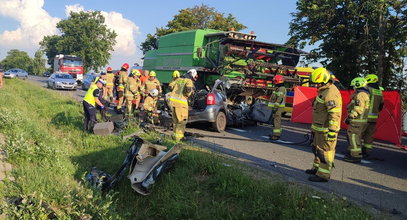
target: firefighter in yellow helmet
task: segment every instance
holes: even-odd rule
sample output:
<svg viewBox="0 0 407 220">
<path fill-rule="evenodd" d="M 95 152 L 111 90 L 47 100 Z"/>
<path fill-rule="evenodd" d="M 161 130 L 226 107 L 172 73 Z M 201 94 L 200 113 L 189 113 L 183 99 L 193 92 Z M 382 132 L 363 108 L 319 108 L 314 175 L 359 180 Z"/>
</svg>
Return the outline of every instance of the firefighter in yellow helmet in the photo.
<svg viewBox="0 0 407 220">
<path fill-rule="evenodd" d="M 157 111 L 157 102 L 159 97 L 159 93 L 157 89 L 155 88 L 154 88 L 150 90 L 149 94 L 145 97 L 143 105 L 144 112 L 146 113 L 146 116 L 151 124 L 154 124 L 155 118 L 159 117 L 156 115 Z"/>
<path fill-rule="evenodd" d="M 127 80 L 128 76 L 128 74 L 127 72 L 129 68 L 129 64 L 125 63 L 122 66 L 118 76 L 118 84 L 117 88 L 118 98 L 118 104 L 116 109 L 117 113 L 121 114 L 122 112 L 122 106 L 124 102 L 124 96 L 125 84 Z"/>
<path fill-rule="evenodd" d="M 115 77 L 112 71 L 112 68 L 110 67 L 107 68 L 106 81 L 106 93 L 105 100 L 107 101 L 112 102 L 115 100 L 113 100 L 114 82 L 114 77 Z"/>
<path fill-rule="evenodd" d="M 352 162 L 357 163 L 361 161 L 362 155 L 362 135 L 365 131 L 367 126 L 367 118 L 369 110 L 370 103 L 369 96 L 370 96 L 369 91 L 366 86 L 367 86 L 367 81 L 362 77 L 357 77 L 352 80 L 351 83 L 355 91 L 351 97 L 351 102 L 348 104 L 347 109 L 348 116 L 344 123 L 350 124 L 347 131 L 349 144 L 348 151 L 346 155 L 344 160 L 348 162 Z"/>
<path fill-rule="evenodd" d="M 144 85 L 144 91 L 146 95 L 148 95 L 152 89 L 157 89 L 160 94 L 162 93 L 162 89 L 160 83 L 156 77 L 156 75 L 155 71 L 151 71 L 149 74 L 149 78 L 146 81 Z"/>
<path fill-rule="evenodd" d="M 180 79 L 180 72 L 176 70 L 175 70 L 172 75 L 172 80 L 170 84 L 169 83 L 169 87 L 170 91 L 172 91 L 174 87 L 175 83 L 175 82 L 179 77 Z"/>
<path fill-rule="evenodd" d="M 320 67 L 313 71 L 311 77 L 311 81 L 318 89 L 318 93 L 313 103 L 313 111 L 312 115 L 313 119 L 311 127 L 311 130 L 313 134 L 313 151 L 315 156 L 313 166 L 311 169 L 307 169 L 305 172 L 312 175 L 307 179 L 314 182 L 326 182 L 330 179 L 330 175 L 332 171 L 334 159 L 338 133 L 340 129 L 340 125 L 342 109 L 342 98 L 340 93 L 336 86 L 333 83 L 332 78 L 327 69 Z"/>
<path fill-rule="evenodd" d="M 192 95 L 194 88 L 194 81 L 196 81 L 198 77 L 197 71 L 195 69 L 191 69 L 186 74 L 185 78 L 179 78 L 174 82 L 172 91 L 169 97 L 170 105 L 172 109 L 173 129 L 173 138 L 178 142 L 183 138 L 188 118 L 188 98 Z"/>
<path fill-rule="evenodd" d="M 273 110 L 274 125 L 272 135 L 270 135 L 272 140 L 276 140 L 280 139 L 282 131 L 281 122 L 281 117 L 283 112 L 284 112 L 286 93 L 287 93 L 286 89 L 284 85 L 284 79 L 282 75 L 277 75 L 273 78 L 273 82 L 275 86 L 275 90 L 273 90 L 268 106 L 269 107 Z"/>
<path fill-rule="evenodd" d="M 379 85 L 378 76 L 374 74 L 370 74 L 365 77 L 367 83 L 367 87 L 370 93 L 370 97 L 369 110 L 367 118 L 367 126 L 365 131 L 362 135 L 362 139 L 365 141 L 362 147 L 362 156 L 368 156 L 369 152 L 372 151 L 374 138 L 373 137 L 375 132 L 376 124 L 379 114 L 382 109 L 384 105 L 384 100 L 382 92 L 382 88 Z"/>
<path fill-rule="evenodd" d="M 125 85 L 125 91 L 124 95 L 126 99 L 126 117 L 130 118 L 133 117 L 133 111 L 136 111 L 137 114 L 140 100 L 141 84 L 141 80 L 138 78 L 142 75 L 141 74 L 138 69 L 133 69 L 127 80 L 126 84 Z"/>
</svg>

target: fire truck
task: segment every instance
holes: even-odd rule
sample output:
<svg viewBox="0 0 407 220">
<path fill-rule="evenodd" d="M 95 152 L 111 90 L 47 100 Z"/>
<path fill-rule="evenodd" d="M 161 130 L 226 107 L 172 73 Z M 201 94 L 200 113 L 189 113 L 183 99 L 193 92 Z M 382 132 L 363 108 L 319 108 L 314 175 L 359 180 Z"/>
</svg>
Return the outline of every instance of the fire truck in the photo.
<svg viewBox="0 0 407 220">
<path fill-rule="evenodd" d="M 84 79 L 83 78 L 84 71 L 82 59 L 74 55 L 66 55 L 60 54 L 55 56 L 54 61 L 53 71 L 56 72 L 61 72 L 70 74 L 73 78 L 80 82 Z"/>
</svg>

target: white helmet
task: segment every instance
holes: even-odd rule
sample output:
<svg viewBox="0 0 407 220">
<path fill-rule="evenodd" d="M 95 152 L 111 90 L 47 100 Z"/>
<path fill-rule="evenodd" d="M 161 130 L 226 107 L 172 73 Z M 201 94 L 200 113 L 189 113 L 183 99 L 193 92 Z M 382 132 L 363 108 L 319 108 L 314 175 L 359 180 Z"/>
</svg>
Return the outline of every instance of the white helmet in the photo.
<svg viewBox="0 0 407 220">
<path fill-rule="evenodd" d="M 190 69 L 190 71 L 189 69 L 187 73 L 191 75 L 192 78 L 195 79 L 197 78 L 197 73 L 196 69 Z"/>
<path fill-rule="evenodd" d="M 150 94 L 153 98 L 154 97 L 158 96 L 158 92 L 159 93 L 157 89 L 152 89 L 150 90 Z"/>
</svg>

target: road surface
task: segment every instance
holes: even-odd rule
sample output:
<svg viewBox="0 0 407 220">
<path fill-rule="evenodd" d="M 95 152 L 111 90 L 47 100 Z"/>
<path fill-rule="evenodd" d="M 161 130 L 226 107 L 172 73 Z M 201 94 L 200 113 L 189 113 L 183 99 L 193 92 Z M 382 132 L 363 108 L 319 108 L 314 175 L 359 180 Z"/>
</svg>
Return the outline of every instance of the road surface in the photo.
<svg viewBox="0 0 407 220">
<path fill-rule="evenodd" d="M 195 138 L 191 141 L 200 146 L 229 155 L 258 167 L 281 174 L 285 178 L 289 181 L 307 185 L 340 195 L 362 204 L 367 205 L 380 213 L 387 214 L 386 218 L 407 219 L 407 151 L 402 150 L 391 144 L 382 142 L 376 144 L 370 158 L 363 161 L 359 164 L 354 164 L 343 161 L 344 153 L 347 147 L 346 134 L 343 130 L 340 134 L 336 152 L 335 165 L 330 181 L 326 183 L 314 183 L 307 180 L 308 176 L 303 170 L 311 168 L 314 156 L 309 146 L 297 144 L 289 144 L 289 142 L 302 142 L 305 134 L 309 132 L 309 125 L 292 123 L 286 119 L 283 123 L 283 134 L 280 142 L 269 142 L 267 136 L 270 132 L 271 128 L 265 125 L 254 126 L 239 128 L 229 128 L 223 133 L 219 133 L 209 130 L 205 130 L 208 126 L 193 125 L 188 128 L 189 132 L 202 134 L 204 137 Z M 69 96 L 81 102 L 86 92 L 78 89 L 77 91 L 56 91 L 64 95 Z M 46 78 L 29 76 L 29 80 L 45 87 Z M 407 141 L 403 139 L 405 145 Z"/>
</svg>

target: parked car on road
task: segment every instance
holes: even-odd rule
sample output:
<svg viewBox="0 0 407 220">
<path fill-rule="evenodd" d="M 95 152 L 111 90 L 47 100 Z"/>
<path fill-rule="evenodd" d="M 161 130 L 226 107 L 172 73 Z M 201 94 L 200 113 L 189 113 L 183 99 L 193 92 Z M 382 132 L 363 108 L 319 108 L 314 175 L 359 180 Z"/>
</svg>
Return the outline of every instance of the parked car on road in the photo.
<svg viewBox="0 0 407 220">
<path fill-rule="evenodd" d="M 76 90 L 77 86 L 77 82 L 76 81 L 70 74 L 64 73 L 54 73 L 48 78 L 47 82 L 47 86 L 48 88 L 57 89 L 67 89 Z"/>
<path fill-rule="evenodd" d="M 4 75 L 5 78 L 21 78 L 25 80 L 28 78 L 28 74 L 25 70 L 14 68 L 12 69 L 11 69 L 5 72 Z"/>
<path fill-rule="evenodd" d="M 51 74 L 48 72 L 44 72 L 43 75 L 45 77 L 49 77 Z"/>
<path fill-rule="evenodd" d="M 89 73 L 87 74 L 86 74 L 82 82 L 82 89 L 84 90 L 88 90 L 90 86 L 90 84 L 94 81 L 96 77 L 100 76 L 99 74 L 95 74 Z"/>
</svg>

